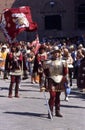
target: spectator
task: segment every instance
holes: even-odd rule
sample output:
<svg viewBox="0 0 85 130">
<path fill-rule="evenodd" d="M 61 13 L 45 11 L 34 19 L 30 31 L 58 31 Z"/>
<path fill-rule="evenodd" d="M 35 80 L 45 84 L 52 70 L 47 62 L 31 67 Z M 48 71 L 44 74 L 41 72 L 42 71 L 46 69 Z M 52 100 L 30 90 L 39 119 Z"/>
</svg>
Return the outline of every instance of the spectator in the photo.
<svg viewBox="0 0 85 130">
<path fill-rule="evenodd" d="M 78 88 L 82 90 L 82 92 L 85 88 L 85 48 L 82 48 L 82 51 L 83 57 L 80 62 L 80 64 L 78 70 L 77 83 Z"/>
<path fill-rule="evenodd" d="M 6 52 L 7 46 L 5 45 L 3 45 L 1 49 L 0 56 L 0 69 L 1 73 L 4 73 L 2 74 L 3 76 L 4 79 L 5 67 L 5 62 L 7 54 L 7 50 Z"/>
</svg>

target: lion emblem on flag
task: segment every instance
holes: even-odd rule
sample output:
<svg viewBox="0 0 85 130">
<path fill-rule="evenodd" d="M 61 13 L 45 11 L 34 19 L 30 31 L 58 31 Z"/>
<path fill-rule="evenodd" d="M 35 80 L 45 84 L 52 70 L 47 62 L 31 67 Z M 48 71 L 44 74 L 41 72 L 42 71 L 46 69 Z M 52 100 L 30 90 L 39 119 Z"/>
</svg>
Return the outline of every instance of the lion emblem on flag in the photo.
<svg viewBox="0 0 85 130">
<path fill-rule="evenodd" d="M 23 13 L 14 13 L 13 15 L 12 13 L 13 21 L 16 25 L 16 29 L 19 28 L 25 27 L 29 27 L 29 22 L 26 17 Z"/>
</svg>

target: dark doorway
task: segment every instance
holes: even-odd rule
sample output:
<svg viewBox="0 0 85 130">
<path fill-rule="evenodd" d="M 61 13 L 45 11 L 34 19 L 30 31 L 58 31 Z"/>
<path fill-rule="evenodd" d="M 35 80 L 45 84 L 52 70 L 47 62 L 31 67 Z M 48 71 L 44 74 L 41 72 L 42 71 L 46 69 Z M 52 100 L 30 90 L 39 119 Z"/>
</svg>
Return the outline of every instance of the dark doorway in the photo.
<svg viewBox="0 0 85 130">
<path fill-rule="evenodd" d="M 45 16 L 45 28 L 46 30 L 50 30 L 54 29 L 61 30 L 61 16 L 59 15 L 47 15 L 49 16 Z"/>
</svg>

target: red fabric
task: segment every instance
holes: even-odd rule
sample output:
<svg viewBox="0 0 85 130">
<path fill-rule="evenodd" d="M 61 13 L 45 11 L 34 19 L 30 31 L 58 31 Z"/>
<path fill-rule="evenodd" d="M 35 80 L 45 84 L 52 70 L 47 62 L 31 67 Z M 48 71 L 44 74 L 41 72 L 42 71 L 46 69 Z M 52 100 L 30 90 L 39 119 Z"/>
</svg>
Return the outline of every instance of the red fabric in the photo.
<svg viewBox="0 0 85 130">
<path fill-rule="evenodd" d="M 12 75 L 11 78 L 11 83 L 20 83 L 20 80 L 21 76 L 16 76 Z"/>
<path fill-rule="evenodd" d="M 37 56 L 38 60 L 38 62 L 46 60 L 45 59 L 45 55 L 43 55 L 43 56 L 38 54 L 38 58 Z"/>
<path fill-rule="evenodd" d="M 35 51 L 34 49 L 35 56 L 37 54 L 39 49 L 41 45 L 40 43 L 38 34 L 36 34 L 36 39 L 32 42 L 31 46 L 35 46 Z"/>
<path fill-rule="evenodd" d="M 63 67 L 63 74 L 65 77 L 68 73 L 68 68 L 67 67 Z"/>
<path fill-rule="evenodd" d="M 23 56 L 22 53 L 21 53 L 18 58 L 19 58 L 19 61 L 22 61 L 23 60 Z M 13 58 L 13 53 L 9 53 L 9 59 L 12 60 Z"/>
<path fill-rule="evenodd" d="M 21 62 L 23 59 L 23 58 L 22 54 L 20 54 L 19 59 Z"/>
<path fill-rule="evenodd" d="M 50 95 L 49 104 L 50 108 L 54 107 L 55 104 L 56 110 L 60 110 L 60 96 L 61 92 L 50 91 Z"/>
<path fill-rule="evenodd" d="M 63 92 L 65 89 L 64 85 L 67 81 L 65 77 L 63 77 L 61 82 L 58 84 L 59 83 L 55 83 L 55 81 L 53 81 L 50 77 L 48 80 L 48 90 L 51 91 L 58 91 Z"/>
<path fill-rule="evenodd" d="M 21 32 L 25 30 L 28 31 L 35 31 L 37 28 L 37 24 L 34 22 L 33 22 L 31 14 L 31 11 L 29 6 L 24 6 L 17 8 L 5 9 L 2 15 L 1 22 L 1 24 L 0 25 L 6 37 L 9 42 L 9 43 L 13 43 L 14 38 Z"/>
</svg>

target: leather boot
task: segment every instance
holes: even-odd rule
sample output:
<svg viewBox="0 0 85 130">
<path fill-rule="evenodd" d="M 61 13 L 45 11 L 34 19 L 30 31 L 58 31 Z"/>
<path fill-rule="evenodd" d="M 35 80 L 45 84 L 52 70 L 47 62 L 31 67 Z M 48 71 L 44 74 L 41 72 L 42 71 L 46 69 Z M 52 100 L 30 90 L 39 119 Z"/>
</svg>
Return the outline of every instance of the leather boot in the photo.
<svg viewBox="0 0 85 130">
<path fill-rule="evenodd" d="M 15 97 L 19 98 L 18 92 L 19 90 L 19 84 L 16 84 L 15 89 Z"/>
<path fill-rule="evenodd" d="M 12 98 L 12 94 L 9 94 L 8 97 L 11 98 Z"/>
<path fill-rule="evenodd" d="M 10 84 L 8 97 L 11 98 L 12 98 L 12 94 L 13 84 Z"/>
<path fill-rule="evenodd" d="M 59 117 L 63 117 L 60 112 L 60 110 L 56 110 L 55 115 L 55 116 Z"/>
</svg>

